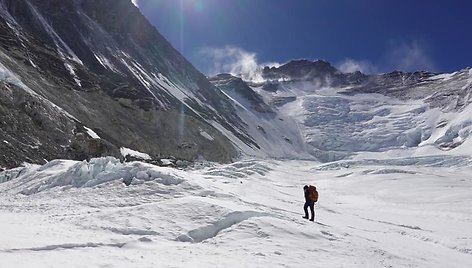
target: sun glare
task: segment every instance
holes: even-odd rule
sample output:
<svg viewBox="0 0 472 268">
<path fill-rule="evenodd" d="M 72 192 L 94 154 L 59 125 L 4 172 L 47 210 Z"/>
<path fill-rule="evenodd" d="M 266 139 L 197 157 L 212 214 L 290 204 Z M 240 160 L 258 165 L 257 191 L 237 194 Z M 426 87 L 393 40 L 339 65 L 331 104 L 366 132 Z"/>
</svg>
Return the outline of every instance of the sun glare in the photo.
<svg viewBox="0 0 472 268">
<path fill-rule="evenodd" d="M 180 24 L 180 51 L 184 51 L 184 26 L 188 18 L 186 18 L 192 15 L 192 14 L 201 13 L 204 11 L 204 7 L 203 0 L 180 0 L 179 22 Z"/>
</svg>

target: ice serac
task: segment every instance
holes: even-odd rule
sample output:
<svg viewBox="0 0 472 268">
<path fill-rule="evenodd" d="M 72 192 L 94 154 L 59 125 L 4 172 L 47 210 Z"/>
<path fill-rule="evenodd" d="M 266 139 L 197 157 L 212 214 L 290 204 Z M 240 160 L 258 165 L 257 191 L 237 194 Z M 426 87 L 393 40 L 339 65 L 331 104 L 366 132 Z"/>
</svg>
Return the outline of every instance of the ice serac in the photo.
<svg viewBox="0 0 472 268">
<path fill-rule="evenodd" d="M 283 115 L 296 121 L 306 144 L 306 151 L 320 160 L 325 161 L 337 160 L 352 156 L 360 152 L 369 152 L 373 153 L 400 150 L 410 150 L 412 154 L 421 155 L 432 151 L 455 154 L 471 154 L 467 144 L 471 144 L 472 120 L 470 116 L 472 107 L 472 70 L 466 69 L 450 74 L 440 74 L 421 71 L 410 73 L 396 71 L 384 74 L 368 75 L 359 72 L 343 73 L 325 61 L 296 60 L 277 67 L 264 67 L 262 75 L 266 82 L 256 83 L 245 81 L 278 116 Z M 228 83 L 213 82 L 221 88 L 227 87 Z"/>
<path fill-rule="evenodd" d="M 214 86 L 165 40 L 129 0 L 50 0 L 0 0 L 0 149 L 2 153 L 1 166 L 16 166 L 25 161 L 38 163 L 57 158 L 83 159 L 98 156 L 110 155 L 121 157 L 119 148 L 125 147 L 157 157 L 172 156 L 185 159 L 204 158 L 208 160 L 227 162 L 235 158 L 242 147 L 257 150 L 259 146 L 246 130 L 244 121 L 238 116 L 230 98 Z"/>
</svg>

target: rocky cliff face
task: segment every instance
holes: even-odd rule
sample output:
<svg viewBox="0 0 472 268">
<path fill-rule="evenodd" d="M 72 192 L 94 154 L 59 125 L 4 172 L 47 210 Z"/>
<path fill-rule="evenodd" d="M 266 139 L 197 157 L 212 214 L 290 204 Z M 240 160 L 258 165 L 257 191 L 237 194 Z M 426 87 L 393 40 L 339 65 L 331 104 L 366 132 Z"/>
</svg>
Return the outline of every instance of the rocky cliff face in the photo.
<svg viewBox="0 0 472 268">
<path fill-rule="evenodd" d="M 126 147 L 147 153 L 153 156 L 172 156 L 188 159 L 203 158 L 216 161 L 229 161 L 238 154 L 230 138 L 240 140 L 249 146 L 255 146 L 255 141 L 244 131 L 244 124 L 236 114 L 230 101 L 168 43 L 129 0 L 50 0 L 0 0 L 0 89 L 0 150 L 2 154 L 0 165 L 15 166 L 22 162 L 42 162 L 55 158 L 68 158 L 81 159 L 92 156 L 109 155 L 119 156 L 119 147 Z"/>
</svg>

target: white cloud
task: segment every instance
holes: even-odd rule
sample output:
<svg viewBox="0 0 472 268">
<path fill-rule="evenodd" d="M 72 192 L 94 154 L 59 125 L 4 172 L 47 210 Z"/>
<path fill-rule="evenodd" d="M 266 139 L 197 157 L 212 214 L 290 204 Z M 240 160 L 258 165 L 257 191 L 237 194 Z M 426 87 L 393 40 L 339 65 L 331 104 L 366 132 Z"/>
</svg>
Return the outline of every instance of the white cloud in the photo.
<svg viewBox="0 0 472 268">
<path fill-rule="evenodd" d="M 375 64 L 368 60 L 358 60 L 347 58 L 335 65 L 339 70 L 345 73 L 349 73 L 359 71 L 365 74 L 374 74 L 396 70 L 408 72 L 425 70 L 432 71 L 436 70 L 434 62 L 429 56 L 426 49 L 418 41 L 413 41 L 409 43 L 400 43 L 390 47 L 384 54 L 384 57 L 380 59 Z M 275 62 L 269 63 L 259 63 L 257 57 L 256 53 L 247 51 L 241 48 L 233 46 L 227 46 L 219 48 L 209 47 L 200 50 L 199 54 L 199 58 L 204 60 L 207 64 L 207 74 L 211 76 L 221 73 L 229 73 L 233 75 L 238 76 L 247 81 L 260 82 L 264 81 L 262 75 L 262 71 L 265 66 L 274 67 L 280 66 L 280 64 Z"/>
<path fill-rule="evenodd" d="M 372 74 L 382 72 L 390 72 L 395 70 L 407 72 L 422 71 L 436 71 L 436 66 L 432 58 L 428 54 L 425 45 L 414 40 L 409 43 L 393 43 L 386 51 L 383 58 L 377 64 L 373 64 L 371 61 L 365 60 L 355 60 L 348 58 L 336 65 L 339 70 L 345 73 L 359 71 L 366 74 Z"/>
<path fill-rule="evenodd" d="M 228 46 L 221 48 L 205 48 L 200 51 L 200 53 L 210 61 L 210 66 L 209 75 L 215 75 L 221 73 L 229 73 L 233 75 L 238 76 L 247 81 L 260 82 L 265 80 L 262 77 L 262 70 L 264 66 L 275 67 L 281 66 L 280 64 L 275 62 L 259 64 L 258 62 L 256 53 L 246 51 L 240 48 L 232 46 Z"/>
<path fill-rule="evenodd" d="M 359 71 L 365 74 L 370 74 L 377 73 L 378 71 L 377 67 L 375 66 L 370 62 L 366 60 L 356 60 L 350 59 L 348 58 L 341 62 L 336 65 L 337 68 L 341 71 L 345 73 L 350 73 L 354 72 Z"/>
<path fill-rule="evenodd" d="M 139 0 L 131 0 L 134 5 L 138 7 L 139 7 L 139 2 L 138 4 Z"/>
<path fill-rule="evenodd" d="M 387 56 L 390 65 L 394 68 L 401 71 L 432 71 L 436 70 L 434 61 L 430 57 L 424 47 L 420 45 L 417 41 L 414 41 L 410 43 L 403 43 L 392 48 L 389 52 Z"/>
</svg>

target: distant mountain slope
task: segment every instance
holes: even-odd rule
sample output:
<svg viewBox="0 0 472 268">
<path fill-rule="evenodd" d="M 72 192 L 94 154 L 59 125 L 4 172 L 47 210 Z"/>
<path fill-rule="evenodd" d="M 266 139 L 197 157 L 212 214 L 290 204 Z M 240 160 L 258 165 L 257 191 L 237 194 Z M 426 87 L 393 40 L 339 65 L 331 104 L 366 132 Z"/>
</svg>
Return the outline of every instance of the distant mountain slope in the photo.
<svg viewBox="0 0 472 268">
<path fill-rule="evenodd" d="M 267 82 L 257 84 L 249 83 L 255 91 L 264 97 L 264 101 L 277 108 L 278 113 L 294 118 L 300 125 L 310 153 L 323 161 L 330 161 L 344 158 L 359 152 L 382 152 L 399 149 L 411 149 L 422 152 L 427 148 L 455 153 L 463 153 L 462 145 L 470 144 L 472 129 L 472 69 L 467 69 L 451 74 L 437 74 L 425 72 L 405 73 L 396 71 L 388 74 L 366 75 L 359 72 L 353 73 L 342 73 L 324 61 L 313 61 L 302 60 L 290 62 L 279 67 L 265 68 L 262 73 Z"/>
<path fill-rule="evenodd" d="M 278 111 L 277 107 L 272 107 L 263 100 L 262 96 L 253 90 L 249 85 L 240 78 L 227 74 L 221 74 L 217 76 L 210 78 L 210 81 L 232 100 L 237 114 L 246 124 L 245 129 L 257 143 L 257 149 L 247 148 L 243 151 L 251 156 L 285 158 L 314 158 L 307 153 L 306 143 L 302 135 L 300 127 L 297 121 L 290 115 L 285 114 Z"/>
<path fill-rule="evenodd" d="M 458 153 L 470 144 L 472 129 L 471 109 L 472 71 L 467 69 L 451 74 L 437 74 L 425 72 L 405 73 L 396 71 L 388 74 L 368 75 L 360 73 L 342 73 L 326 61 L 295 60 L 278 67 L 267 67 L 261 70 L 262 83 L 253 83 L 228 74 L 219 75 L 209 79 L 197 70 L 165 40 L 129 0 L 0 0 L 0 163 L 0 167 L 15 167 L 24 162 L 41 163 L 58 158 L 79 160 L 108 155 L 123 158 L 126 152 L 157 158 L 173 157 L 191 160 L 200 159 L 223 162 L 229 162 L 242 155 L 277 158 L 316 158 L 323 161 L 342 159 L 362 151 L 381 152 L 399 149 L 432 149 Z"/>
</svg>

